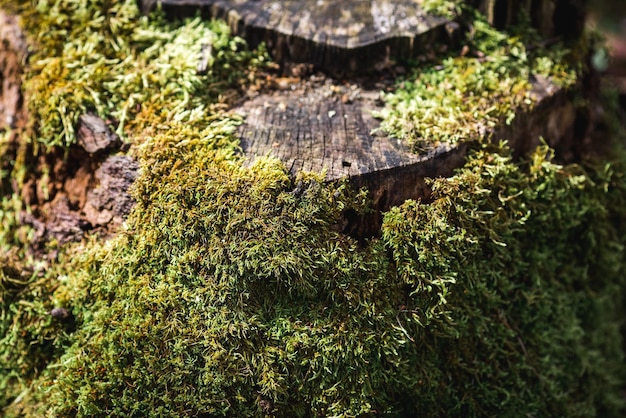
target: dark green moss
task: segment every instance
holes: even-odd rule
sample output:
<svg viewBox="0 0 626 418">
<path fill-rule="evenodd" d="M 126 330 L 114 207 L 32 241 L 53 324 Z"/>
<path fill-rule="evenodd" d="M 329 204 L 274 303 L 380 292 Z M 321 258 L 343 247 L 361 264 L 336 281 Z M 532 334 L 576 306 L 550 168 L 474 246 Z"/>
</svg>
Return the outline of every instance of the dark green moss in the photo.
<svg viewBox="0 0 626 418">
<path fill-rule="evenodd" d="M 547 150 L 541 148 L 525 166 L 512 162 L 506 149 L 482 149 L 473 153 L 466 166 L 452 178 L 434 182 L 435 201 L 428 205 L 410 201 L 386 214 L 382 238 L 362 247 L 331 229 L 343 208 L 362 204 L 342 186 L 322 185 L 317 179 L 303 179 L 295 189 L 279 162 L 267 159 L 246 170 L 217 144 L 229 138 L 210 129 L 197 136 L 183 130 L 158 136 L 143 149 L 143 173 L 135 191 L 138 202 L 126 232 L 107 245 L 93 247 L 80 262 L 84 267 L 54 294 L 62 304 L 70 304 L 80 323 L 71 345 L 55 366 L 30 389 L 49 387 L 40 397 L 41 406 L 57 415 L 176 416 L 218 415 L 253 416 L 373 415 L 477 416 L 490 415 L 619 416 L 624 369 L 619 327 L 623 314 L 624 235 L 614 219 L 624 219 L 624 178 L 609 165 L 588 172 L 577 166 L 561 167 L 551 162 Z"/>
</svg>

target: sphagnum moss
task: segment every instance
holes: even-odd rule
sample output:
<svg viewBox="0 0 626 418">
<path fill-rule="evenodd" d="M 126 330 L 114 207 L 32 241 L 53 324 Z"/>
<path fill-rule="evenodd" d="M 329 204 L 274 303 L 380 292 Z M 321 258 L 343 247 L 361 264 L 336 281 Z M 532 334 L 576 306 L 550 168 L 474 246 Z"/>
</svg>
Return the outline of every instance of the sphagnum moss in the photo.
<svg viewBox="0 0 626 418">
<path fill-rule="evenodd" d="M 312 174 L 293 181 L 278 160 L 262 159 L 250 168 L 242 168 L 233 131 L 236 122 L 225 115 L 207 115 L 184 96 L 161 97 L 155 91 L 150 112 L 130 105 L 122 126 L 140 140 L 141 173 L 133 192 L 137 202 L 124 233 L 105 243 L 94 241 L 76 255 L 40 275 L 25 275 L 2 264 L 0 362 L 3 412 L 9 416 L 464 416 L 619 416 L 625 406 L 620 394 L 625 378 L 620 324 L 624 314 L 625 161 L 588 168 L 555 165 L 548 150 L 540 147 L 526 164 L 512 161 L 506 146 L 482 146 L 471 152 L 466 165 L 451 178 L 433 181 L 433 204 L 409 201 L 385 214 L 381 237 L 362 244 L 337 232 L 334 226 L 344 209 L 364 210 L 364 197 L 342 184 L 326 184 Z M 151 22 L 138 17 L 134 3 L 92 4 L 87 18 L 81 14 L 87 4 L 60 1 L 40 3 L 38 12 L 53 18 L 42 23 L 41 42 L 59 46 L 51 56 L 65 54 L 59 39 L 71 35 L 70 57 L 82 36 L 109 27 L 115 46 L 135 45 L 136 52 L 128 56 L 129 66 L 151 42 L 136 43 L 120 33 L 140 34 Z M 93 84 L 105 115 L 122 115 L 133 85 L 135 71 L 113 60 L 109 80 L 123 80 L 109 91 L 104 83 Z M 193 21 L 185 25 L 164 23 L 162 51 L 171 51 L 170 44 L 207 30 L 204 23 Z M 72 132 L 52 117 L 50 135 L 37 140 L 70 144 Z M 46 312 L 56 305 L 71 310 L 76 331 L 54 322 Z M 223 63 L 243 69 L 252 61 L 245 54 L 226 48 Z M 40 57 L 41 74 L 33 70 L 28 88 L 37 91 L 35 79 L 65 63 Z M 196 93 L 228 79 L 226 70 L 194 87 Z M 82 73 L 71 65 L 62 71 L 58 86 Z M 191 74 L 187 65 L 173 66 L 172 79 Z M 77 113 L 82 103 L 68 102 Z M 219 99 L 212 92 L 207 100 L 212 103 Z M 10 213 L 2 218 L 14 227 Z M 58 100 L 68 100 L 60 87 Z"/>
</svg>

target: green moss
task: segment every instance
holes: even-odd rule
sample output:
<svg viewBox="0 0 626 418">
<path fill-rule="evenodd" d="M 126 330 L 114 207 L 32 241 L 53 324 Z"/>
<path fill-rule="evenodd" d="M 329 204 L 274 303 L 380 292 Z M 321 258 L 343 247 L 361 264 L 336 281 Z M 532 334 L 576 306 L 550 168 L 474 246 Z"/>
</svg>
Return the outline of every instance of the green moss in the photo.
<svg viewBox="0 0 626 418">
<path fill-rule="evenodd" d="M 552 163 L 546 149 L 538 149 L 528 166 L 513 165 L 509 157 L 486 149 L 473 155 L 464 169 L 451 179 L 436 181 L 433 186 L 436 199 L 430 206 L 410 201 L 386 214 L 383 237 L 391 247 L 400 277 L 410 286 L 416 302 L 405 318 L 406 324 L 417 329 L 425 325 L 428 330 L 421 343 L 429 347 L 427 361 L 433 369 L 441 370 L 443 382 L 422 405 L 436 410 L 440 404 L 453 409 L 461 416 L 502 413 L 506 415 L 601 416 L 618 413 L 610 406 L 622 403 L 619 392 L 607 389 L 624 378 L 623 357 L 619 327 L 623 317 L 624 233 L 609 226 L 618 212 L 623 216 L 624 191 L 623 174 L 616 174 L 609 165 L 588 173 L 576 166 L 562 167 Z"/>
<path fill-rule="evenodd" d="M 13 402 L 17 402 L 26 394 L 33 379 L 39 376 L 45 368 L 62 354 L 70 333 L 73 329 L 72 321 L 61 322 L 53 318 L 49 313 L 56 306 L 50 296 L 58 284 L 55 268 L 45 271 L 50 267 L 42 262 L 34 264 L 30 260 L 25 260 L 16 252 L 2 252 L 0 256 L 0 404 L 3 411 Z"/>
<path fill-rule="evenodd" d="M 33 9 L 29 4 L 23 12 L 24 24 L 33 46 L 34 55 L 30 57 L 25 83 L 31 118 L 35 123 L 33 135 L 37 142 L 47 146 L 66 146 L 75 142 L 75 129 L 79 116 L 90 110 L 109 120 L 118 134 L 139 140 L 144 128 L 174 121 L 200 125 L 206 122 L 206 115 L 211 113 L 215 104 L 226 100 L 228 91 L 241 87 L 267 59 L 263 52 L 252 53 L 245 50 L 243 40 L 230 37 L 225 22 L 204 22 L 199 19 L 170 23 L 161 18 L 141 16 L 136 1 L 38 1 Z M 197 68 L 204 47 L 209 53 L 206 73 L 199 74 Z"/>
<path fill-rule="evenodd" d="M 382 119 L 381 128 L 411 145 L 418 152 L 446 143 L 480 140 L 495 127 L 511 123 L 517 113 L 530 110 L 538 102 L 531 81 L 532 77 L 542 77 L 562 88 L 572 87 L 577 81 L 576 68 L 566 63 L 565 56 L 569 53 L 559 44 L 542 48 L 542 41 L 525 26 L 511 30 L 513 34 L 498 31 L 490 26 L 482 16 L 474 14 L 468 36 L 472 40 L 462 54 L 456 53 L 436 63 L 418 66 L 403 80 L 399 81 L 396 90 L 384 96 L 385 108 L 376 115 Z"/>
<path fill-rule="evenodd" d="M 199 22 L 167 23 L 139 18 L 133 2 L 104 5 L 97 3 L 39 3 L 42 30 L 37 40 L 50 47 L 51 57 L 38 56 L 27 77 L 31 98 L 47 90 L 56 101 L 38 114 L 38 144 L 69 144 L 74 139 L 60 116 L 50 116 L 60 103 L 67 103 L 69 121 L 90 105 L 111 118 L 136 142 L 142 173 L 133 190 L 137 203 L 123 232 L 108 242 L 95 240 L 74 248 L 57 263 L 35 265 L 4 251 L 0 260 L 0 406 L 6 416 L 495 416 L 623 416 L 623 390 L 626 374 L 620 326 L 624 317 L 626 158 L 588 168 L 554 164 L 548 149 L 541 147 L 525 162 L 513 161 L 504 145 L 479 145 L 452 178 L 433 181 L 433 203 L 410 201 L 385 213 L 381 236 L 361 244 L 337 231 L 336 224 L 345 210 L 368 211 L 365 194 L 352 191 L 346 183 L 328 184 L 310 173 L 291 180 L 281 162 L 266 157 L 244 168 L 233 132 L 238 121 L 218 111 L 221 92 L 234 88 L 259 56 L 241 52 L 240 41 L 220 37 L 223 62 L 201 77 L 179 51 L 224 26 Z M 21 240 L 17 226 L 18 200 L 6 198 L 0 218 L 2 246 Z M 493 70 L 512 71 L 500 55 L 499 67 L 479 68 L 469 59 L 454 71 L 484 71 L 484 86 L 458 84 L 468 92 L 491 91 Z M 94 38 L 102 27 L 110 32 L 96 54 L 104 63 L 89 62 L 91 54 L 79 55 L 80 37 Z M 483 35 L 511 54 L 518 43 L 478 25 L 476 39 Z M 74 323 L 55 322 L 48 313 L 55 306 L 70 310 Z M 142 76 L 147 68 L 161 75 L 142 89 Z M 68 84 L 78 89 L 76 100 L 69 96 Z M 87 79 L 82 64 L 94 72 L 93 80 Z M 437 77 L 433 66 L 423 77 Z M 58 39 L 71 35 L 67 48 Z M 24 22 L 34 32 L 35 20 Z M 180 78 L 182 87 L 170 85 Z"/>
<path fill-rule="evenodd" d="M 421 0 L 421 6 L 426 13 L 440 16 L 445 17 L 449 19 L 453 19 L 457 17 L 461 13 L 461 9 L 458 0 Z"/>
<path fill-rule="evenodd" d="M 624 369 L 619 326 L 623 315 L 624 231 L 615 227 L 614 218 L 624 219 L 624 176 L 609 165 L 588 172 L 577 166 L 562 167 L 552 163 L 546 149 L 540 149 L 527 165 L 513 163 L 506 149 L 482 149 L 472 153 L 466 166 L 451 178 L 434 182 L 435 201 L 428 205 L 411 200 L 385 214 L 382 237 L 363 246 L 332 230 L 342 208 L 363 206 L 343 185 L 324 185 L 314 178 L 291 182 L 279 162 L 265 159 L 245 169 L 216 146 L 229 135 L 211 128 L 199 135 L 182 130 L 162 134 L 145 146 L 142 163 L 143 173 L 134 192 L 139 204 L 130 219 L 127 231 L 106 245 L 96 245 L 77 263 L 82 266 L 55 293 L 56 302 L 71 307 L 79 326 L 63 356 L 30 389 L 43 408 L 53 415 L 106 416 L 194 416 L 203 414 L 237 416 L 390 415 L 463 416 L 500 415 L 619 416 Z"/>
</svg>

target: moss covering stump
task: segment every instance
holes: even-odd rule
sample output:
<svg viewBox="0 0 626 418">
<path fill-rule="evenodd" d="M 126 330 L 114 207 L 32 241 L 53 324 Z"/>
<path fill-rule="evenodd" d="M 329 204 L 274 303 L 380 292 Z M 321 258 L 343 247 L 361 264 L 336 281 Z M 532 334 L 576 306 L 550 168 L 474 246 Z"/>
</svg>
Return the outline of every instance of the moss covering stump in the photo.
<svg viewBox="0 0 626 418">
<path fill-rule="evenodd" d="M 422 180 L 429 193 L 425 199 L 408 199 L 381 210 L 378 234 L 360 240 L 342 231 L 347 212 L 356 218 L 375 212 L 370 190 L 354 188 L 347 180 L 328 181 L 321 172 L 292 171 L 272 155 L 247 160 L 240 139 L 245 121 L 232 110 L 254 95 L 262 96 L 284 81 L 272 66 L 264 49 L 250 50 L 242 39 L 230 35 L 225 22 L 198 20 L 169 21 L 159 15 L 143 16 L 134 0 L 109 2 L 41 1 L 34 4 L 0 0 L 1 7 L 17 16 L 32 49 L 22 80 L 30 124 L 0 131 L 2 195 L 0 202 L 0 407 L 4 416 L 234 416 L 239 417 L 402 416 L 623 416 L 626 375 L 622 327 L 625 314 L 626 161 L 623 137 L 608 96 L 601 101 L 606 118 L 595 120 L 596 140 L 610 152 L 578 158 L 555 158 L 556 138 L 547 138 L 519 157 L 504 141 L 520 131 L 498 131 L 497 126 L 515 126 L 518 109 L 533 111 L 533 82 L 548 79 L 562 91 L 575 95 L 593 39 L 569 46 L 542 44 L 527 26 L 510 33 L 500 32 L 467 8 L 474 30 L 464 51 L 407 66 L 382 96 L 378 115 L 381 131 L 400 140 L 407 153 L 417 154 L 443 146 L 464 147 L 465 162 L 444 177 Z M 132 182 L 133 209 L 113 237 L 95 229 L 75 244 L 46 239 L 36 252 L 29 243 L 37 230 L 20 219 L 23 214 L 38 216 L 45 202 L 63 199 L 66 172 L 79 173 L 85 160 L 101 183 L 88 194 L 110 211 L 127 204 L 106 194 Z M 118 145 L 76 155 L 82 116 L 95 114 L 109 130 L 96 128 L 88 135 L 117 134 Z M 138 163 L 137 177 L 123 175 L 121 184 L 102 179 L 132 159 Z M 28 202 L 19 191 L 34 183 L 37 200 Z M 577 115 L 588 110 L 586 101 L 572 101 Z M 197 68 L 205 55 L 210 42 L 212 55 L 201 72 Z M 474 136 L 479 122 L 495 136 Z"/>
</svg>

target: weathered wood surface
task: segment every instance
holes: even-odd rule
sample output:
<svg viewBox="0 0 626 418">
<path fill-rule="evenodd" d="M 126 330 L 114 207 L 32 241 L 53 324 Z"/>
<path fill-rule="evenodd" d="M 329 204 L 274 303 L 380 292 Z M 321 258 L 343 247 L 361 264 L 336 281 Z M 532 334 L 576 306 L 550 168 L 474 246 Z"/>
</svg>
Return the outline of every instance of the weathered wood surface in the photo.
<svg viewBox="0 0 626 418">
<path fill-rule="evenodd" d="M 9 129 L 14 128 L 24 123 L 23 106 L 23 99 L 21 93 L 21 80 L 23 68 L 23 62 L 26 58 L 27 54 L 27 46 L 25 37 L 18 25 L 16 17 L 8 15 L 0 10 L 0 130 Z"/>
<path fill-rule="evenodd" d="M 272 155 L 282 160 L 294 176 L 300 171 L 326 172 L 326 179 L 330 181 L 346 177 L 353 178 L 380 171 L 389 171 L 388 175 L 395 175 L 392 171 L 399 168 L 422 165 L 432 159 L 448 154 L 450 147 L 441 147 L 423 155 L 415 154 L 399 139 L 389 137 L 379 130 L 379 121 L 373 117 L 372 111 L 380 107 L 379 90 L 374 86 L 368 88 L 358 84 L 342 84 L 327 78 L 319 78 L 314 80 L 283 79 L 283 89 L 263 94 L 243 103 L 234 110 L 245 118 L 245 122 L 238 131 L 244 153 L 253 161 L 257 156 Z M 437 176 L 439 171 L 435 170 L 422 174 Z M 441 172 L 447 171 L 442 160 Z"/>
<path fill-rule="evenodd" d="M 459 43 L 460 37 L 460 25 L 441 17 L 426 14 L 418 1 L 412 0 L 255 0 L 140 0 L 143 9 L 148 12 L 158 3 L 169 17 L 180 17 L 193 15 L 199 11 L 206 17 L 221 18 L 227 21 L 234 33 L 244 37 L 253 48 L 264 41 L 273 58 L 282 65 L 289 63 L 309 63 L 332 74 L 359 73 L 382 67 L 395 60 L 405 60 L 429 51 L 438 44 L 446 45 Z"/>
<path fill-rule="evenodd" d="M 467 145 L 463 144 L 442 145 L 420 154 L 412 152 L 403 141 L 388 136 L 379 130 L 379 121 L 372 116 L 372 112 L 379 109 L 382 103 L 379 99 L 380 85 L 367 86 L 357 83 L 338 82 L 327 78 L 313 76 L 306 80 L 284 78 L 278 90 L 260 95 L 240 105 L 235 111 L 244 117 L 245 121 L 238 131 L 243 151 L 250 163 L 260 156 L 270 155 L 281 159 L 294 176 L 301 171 L 326 172 L 326 179 L 330 181 L 348 177 L 353 185 L 368 187 L 377 209 L 384 210 L 409 198 L 426 198 L 429 192 L 424 182 L 424 178 L 447 176 L 463 164 Z M 507 126 L 504 121 L 492 131 L 476 126 L 475 137 L 467 140 L 478 140 L 485 137 L 495 140 L 507 139 L 520 156 L 538 145 L 543 136 L 567 160 L 575 150 L 576 139 L 585 132 L 576 132 L 576 110 L 567 93 L 557 88 L 546 79 L 534 78 L 533 83 L 533 95 L 538 105 L 531 111 L 519 110 L 513 124 Z"/>
<path fill-rule="evenodd" d="M 398 141 L 393 141 L 383 136 L 377 137 L 371 133 L 378 125 L 369 111 L 374 108 L 378 93 L 372 90 L 364 91 L 355 85 L 347 87 L 335 85 L 328 78 L 319 85 L 313 85 L 311 89 L 282 90 L 260 95 L 246 102 L 234 111 L 245 117 L 246 122 L 239 131 L 243 151 L 249 155 L 272 154 L 284 161 L 291 172 L 327 170 L 327 178 L 331 180 L 387 169 L 419 161 L 420 157 L 411 153 Z M 302 82 L 294 81 L 293 87 Z"/>
</svg>

